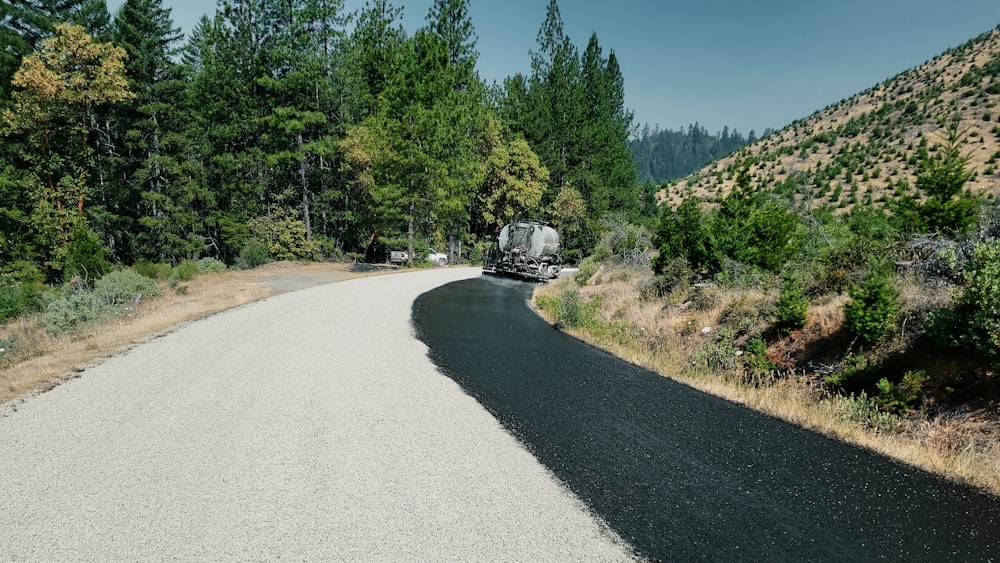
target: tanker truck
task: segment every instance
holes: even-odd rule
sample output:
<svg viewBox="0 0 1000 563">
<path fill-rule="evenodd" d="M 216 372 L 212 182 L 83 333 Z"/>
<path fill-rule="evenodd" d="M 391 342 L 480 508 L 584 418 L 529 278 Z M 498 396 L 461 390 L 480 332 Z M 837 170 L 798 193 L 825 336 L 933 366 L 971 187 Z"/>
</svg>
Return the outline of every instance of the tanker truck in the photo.
<svg viewBox="0 0 1000 563">
<path fill-rule="evenodd" d="M 508 224 L 501 229 L 494 246 L 484 257 L 483 274 L 503 274 L 545 282 L 557 276 L 562 267 L 562 259 L 558 232 L 547 223 L 540 221 L 521 220 Z"/>
</svg>

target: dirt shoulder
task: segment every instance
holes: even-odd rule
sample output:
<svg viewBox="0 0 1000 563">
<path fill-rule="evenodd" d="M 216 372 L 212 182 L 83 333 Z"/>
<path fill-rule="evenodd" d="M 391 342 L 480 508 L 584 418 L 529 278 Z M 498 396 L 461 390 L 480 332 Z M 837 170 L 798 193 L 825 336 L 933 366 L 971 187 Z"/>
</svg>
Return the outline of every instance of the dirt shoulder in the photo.
<svg viewBox="0 0 1000 563">
<path fill-rule="evenodd" d="M 185 324 L 231 308 L 237 307 L 275 295 L 346 280 L 396 272 L 400 269 L 361 264 L 277 262 L 247 271 L 236 271 L 198 276 L 189 282 L 182 282 L 177 289 L 164 288 L 164 295 L 141 302 L 127 316 L 116 318 L 78 333 L 51 337 L 46 334 L 39 318 L 23 318 L 0 327 L 0 339 L 13 340 L 15 344 L 0 362 L 0 404 L 12 405 L 18 397 L 45 391 L 68 379 L 75 377 L 86 368 Z"/>
</svg>

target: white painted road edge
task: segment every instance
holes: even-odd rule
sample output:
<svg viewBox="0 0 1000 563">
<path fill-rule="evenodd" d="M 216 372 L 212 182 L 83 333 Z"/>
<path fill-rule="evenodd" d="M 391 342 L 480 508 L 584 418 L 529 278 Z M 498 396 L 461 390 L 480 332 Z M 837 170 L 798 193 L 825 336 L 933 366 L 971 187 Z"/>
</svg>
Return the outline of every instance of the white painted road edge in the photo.
<svg viewBox="0 0 1000 563">
<path fill-rule="evenodd" d="M 357 279 L 282 295 L 192 323 L 107 361 L 48 392 L 6 406 L 0 415 L 0 561 L 268 560 L 413 561 L 617 561 L 633 559 L 626 544 L 599 521 L 481 407 L 431 364 L 409 321 L 414 298 L 441 284 L 481 275 L 477 268 L 444 268 L 413 273 Z"/>
</svg>

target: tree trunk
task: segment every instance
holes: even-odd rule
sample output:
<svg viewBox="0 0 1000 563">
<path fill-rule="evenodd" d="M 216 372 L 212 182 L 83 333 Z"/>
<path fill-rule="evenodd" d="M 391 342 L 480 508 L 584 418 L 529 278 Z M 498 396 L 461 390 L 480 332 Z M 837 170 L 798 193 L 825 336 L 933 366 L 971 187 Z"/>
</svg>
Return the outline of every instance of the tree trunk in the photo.
<svg viewBox="0 0 1000 563">
<path fill-rule="evenodd" d="M 312 242 L 312 232 L 309 203 L 309 194 L 307 178 L 306 164 L 306 156 L 303 152 L 302 148 L 303 144 L 303 139 L 301 133 L 297 137 L 299 151 L 302 156 L 299 168 L 300 181 L 302 193 L 302 203 L 303 219 L 306 231 L 306 242 Z"/>
<path fill-rule="evenodd" d="M 411 196 L 409 207 L 408 232 L 407 231 L 408 239 L 408 253 L 407 257 L 408 263 L 412 263 L 414 256 L 414 242 L 413 238 L 414 232 L 414 220 L 415 206 L 413 198 Z"/>
</svg>

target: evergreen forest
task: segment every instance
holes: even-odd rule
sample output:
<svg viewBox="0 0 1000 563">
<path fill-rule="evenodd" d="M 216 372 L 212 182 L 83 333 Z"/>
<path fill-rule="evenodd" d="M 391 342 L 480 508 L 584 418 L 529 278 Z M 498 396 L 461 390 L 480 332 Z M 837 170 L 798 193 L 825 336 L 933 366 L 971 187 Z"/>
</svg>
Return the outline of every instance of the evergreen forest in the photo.
<svg viewBox="0 0 1000 563">
<path fill-rule="evenodd" d="M 361 10 L 348 14 L 341 0 L 220 0 L 212 17 L 203 17 L 188 38 L 182 35 L 160 0 L 126 0 L 113 16 L 103 0 L 31 0 L 0 5 L 0 272 L 8 281 L 56 284 L 75 278 L 97 279 L 116 265 L 169 264 L 207 258 L 247 268 L 272 260 L 319 259 L 384 260 L 388 250 L 405 249 L 419 257 L 428 246 L 447 249 L 454 261 L 474 260 L 503 224 L 520 216 L 549 220 L 562 232 L 568 258 L 579 257 L 593 243 L 603 220 L 639 221 L 657 214 L 652 186 L 641 187 L 628 142 L 634 116 L 624 106 L 624 80 L 613 50 L 606 50 L 593 34 L 582 50 L 565 35 L 557 0 L 550 0 L 531 55 L 531 71 L 488 86 L 477 74 L 477 39 L 467 0 L 434 0 L 424 26 L 411 35 L 401 27 L 401 9 L 387 0 L 369 0 Z"/>
<path fill-rule="evenodd" d="M 746 137 L 738 131 L 724 127 L 720 133 L 712 134 L 699 124 L 694 122 L 685 129 L 673 130 L 660 130 L 658 126 L 652 128 L 646 123 L 638 136 L 630 140 L 630 146 L 637 164 L 638 173 L 641 180 L 659 183 L 667 182 L 685 177 L 697 171 L 708 163 L 726 156 L 747 145 L 755 143 L 758 139 L 756 132 L 752 130 Z M 768 128 L 763 134 L 765 138 L 774 132 Z"/>
</svg>

